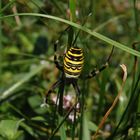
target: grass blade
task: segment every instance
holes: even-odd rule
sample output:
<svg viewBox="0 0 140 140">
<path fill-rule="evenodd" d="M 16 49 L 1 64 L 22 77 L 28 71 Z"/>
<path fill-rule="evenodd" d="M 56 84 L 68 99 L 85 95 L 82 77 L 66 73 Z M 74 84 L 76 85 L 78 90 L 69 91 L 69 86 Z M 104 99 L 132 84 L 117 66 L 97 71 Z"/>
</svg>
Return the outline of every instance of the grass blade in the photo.
<svg viewBox="0 0 140 140">
<path fill-rule="evenodd" d="M 25 76 L 20 79 L 22 80 L 20 80 L 14 84 L 9 88 L 2 93 L 0 94 L 1 96 L 0 97 L 0 101 L 5 99 L 13 93 L 13 91 L 14 91 L 18 88 L 24 83 L 28 81 L 28 80 L 39 72 L 44 68 L 45 68 L 45 65 L 41 65 L 39 66 L 29 73 L 25 75 L 23 75 Z"/>
<path fill-rule="evenodd" d="M 102 40 L 103 41 L 104 41 L 109 44 L 118 48 L 125 51 L 138 57 L 140 57 L 140 52 L 137 51 L 133 49 L 128 47 L 128 46 L 122 44 L 107 37 L 101 34 L 91 30 L 85 27 L 83 27 L 83 26 L 67 20 L 54 16 L 42 14 L 34 13 L 16 13 L 18 14 L 13 14 L 5 16 L 1 16 L 0 19 L 1 19 L 17 16 L 17 15 L 20 16 L 34 16 L 47 18 L 55 20 L 61 22 L 65 23 L 81 30 L 89 34 L 90 34 L 90 35 Z"/>
</svg>

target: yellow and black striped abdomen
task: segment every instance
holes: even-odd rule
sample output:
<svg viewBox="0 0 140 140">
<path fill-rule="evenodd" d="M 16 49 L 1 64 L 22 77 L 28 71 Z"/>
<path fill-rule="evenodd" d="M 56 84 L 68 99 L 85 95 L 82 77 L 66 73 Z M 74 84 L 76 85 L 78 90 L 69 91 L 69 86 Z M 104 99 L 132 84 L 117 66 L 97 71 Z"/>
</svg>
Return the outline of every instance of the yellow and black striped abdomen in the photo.
<svg viewBox="0 0 140 140">
<path fill-rule="evenodd" d="M 80 76 L 83 66 L 84 61 L 84 57 L 82 49 L 81 49 L 77 47 L 71 47 L 67 52 L 65 55 L 64 60 L 64 72 L 66 77 L 69 78 L 78 78 Z"/>
</svg>

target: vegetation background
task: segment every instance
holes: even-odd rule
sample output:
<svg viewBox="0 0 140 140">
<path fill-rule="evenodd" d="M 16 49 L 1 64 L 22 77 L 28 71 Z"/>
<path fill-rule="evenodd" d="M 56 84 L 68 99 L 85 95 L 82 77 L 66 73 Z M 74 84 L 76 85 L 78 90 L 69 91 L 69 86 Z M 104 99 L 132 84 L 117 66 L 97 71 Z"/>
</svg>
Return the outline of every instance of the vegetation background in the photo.
<svg viewBox="0 0 140 140">
<path fill-rule="evenodd" d="M 76 139 L 88 140 L 93 138 L 98 126 L 104 115 L 112 104 L 122 85 L 122 70 L 119 65 L 123 63 L 126 65 L 128 74 L 126 82 L 118 102 L 108 117 L 98 134 L 96 139 L 125 140 L 140 140 L 140 82 L 140 68 L 139 64 L 140 50 L 140 0 L 86 0 L 70 0 L 68 1 L 62 0 L 1 0 L 0 2 L 0 140 L 46 140 L 51 138 L 55 140 Z M 105 62 L 111 51 L 111 48 L 114 44 L 115 48 L 108 68 L 94 78 L 87 80 L 79 80 L 78 84 L 81 90 L 82 96 L 83 111 L 75 113 L 79 116 L 73 123 L 69 118 L 59 116 L 55 105 L 42 106 L 45 94 L 51 86 L 60 76 L 59 70 L 55 66 L 53 62 L 54 50 L 54 43 L 59 37 L 62 32 L 69 26 L 68 24 L 72 25 L 75 32 L 78 32 L 78 27 L 82 29 L 77 40 L 76 45 L 84 49 L 85 61 L 85 65 L 82 75 L 86 75 L 95 68 L 99 68 Z M 61 38 L 57 53 L 60 55 L 64 54 L 67 44 L 71 32 L 65 31 Z M 75 95 L 75 90 L 71 87 L 66 87 L 64 94 Z M 70 23 L 75 21 L 78 25 L 82 25 L 86 18 L 87 20 L 83 28 Z M 67 24 L 56 18 L 68 20 Z M 54 18 L 48 17 L 44 16 L 53 14 Z M 57 88 L 55 93 L 52 94 L 57 96 Z M 97 36 L 94 31 L 100 33 Z M 24 13 L 21 15 L 15 15 L 19 13 Z"/>
</svg>

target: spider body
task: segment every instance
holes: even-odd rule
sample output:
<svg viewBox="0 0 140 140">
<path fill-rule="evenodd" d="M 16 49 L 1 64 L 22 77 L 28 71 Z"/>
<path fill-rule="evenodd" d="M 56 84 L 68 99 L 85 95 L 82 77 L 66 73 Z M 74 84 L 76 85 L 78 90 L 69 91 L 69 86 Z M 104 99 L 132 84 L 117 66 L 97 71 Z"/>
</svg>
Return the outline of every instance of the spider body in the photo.
<svg viewBox="0 0 140 140">
<path fill-rule="evenodd" d="M 64 57 L 63 63 L 63 67 L 64 73 L 66 78 L 76 78 L 76 79 L 80 76 L 84 63 L 84 57 L 82 49 L 81 49 L 77 47 L 71 47 L 67 52 Z"/>
</svg>

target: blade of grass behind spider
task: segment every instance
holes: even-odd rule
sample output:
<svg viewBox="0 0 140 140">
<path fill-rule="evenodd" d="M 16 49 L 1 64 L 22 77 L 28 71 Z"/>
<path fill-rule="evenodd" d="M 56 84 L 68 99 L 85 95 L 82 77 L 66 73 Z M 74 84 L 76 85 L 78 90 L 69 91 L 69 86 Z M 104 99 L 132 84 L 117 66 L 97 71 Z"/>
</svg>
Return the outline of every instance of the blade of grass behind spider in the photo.
<svg viewBox="0 0 140 140">
<path fill-rule="evenodd" d="M 91 84 L 89 80 L 83 80 L 82 83 L 83 84 L 79 87 L 81 87 L 80 102 L 80 115 L 81 113 L 80 119 L 80 123 L 79 121 L 80 125 L 79 136 L 79 140 L 83 140 L 83 135 L 84 137 L 84 138 L 88 135 L 88 131 L 90 130 L 85 130 L 88 128 L 83 125 L 87 125 L 87 119 L 89 123 L 89 119 L 91 119 L 92 114 L 92 110 L 91 108 L 92 104 L 89 104 L 89 90 L 90 84 Z M 91 59 L 90 60 L 91 56 L 92 55 L 85 55 L 85 62 L 86 62 L 84 66 L 85 66 L 83 70 L 83 72 L 81 76 L 82 79 L 86 74 L 87 74 L 89 69 L 90 69 Z M 95 124 L 91 125 L 88 124 L 88 127 L 92 132 L 93 131 L 91 126 L 92 126 Z M 87 43 L 86 43 L 82 45 L 86 46 L 90 51 L 90 45 L 89 47 Z M 86 48 L 84 48 L 84 52 L 86 52 Z M 86 102 L 86 107 L 85 104 L 85 100 Z M 85 109 L 88 108 L 87 110 Z"/>
<path fill-rule="evenodd" d="M 67 139 L 66 134 L 64 123 L 63 122 L 62 126 L 61 126 L 59 131 L 60 133 L 61 140 L 66 140 Z M 60 116 L 59 116 L 58 120 L 59 118 L 59 124 L 63 121 L 64 117 Z"/>
<path fill-rule="evenodd" d="M 70 12 L 70 21 L 71 21 L 75 22 L 76 20 L 76 0 L 69 0 L 69 4 Z"/>
<path fill-rule="evenodd" d="M 83 26 L 67 20 L 57 17 L 49 15 L 34 13 L 16 13 L 18 14 L 13 14 L 5 16 L 1 16 L 0 19 L 9 18 L 9 17 L 18 16 L 16 15 L 21 16 L 34 16 L 43 17 L 55 20 L 61 22 L 68 24 L 85 32 L 97 38 L 102 40 L 103 41 L 104 41 L 109 44 L 127 52 L 136 56 L 140 57 L 140 52 L 137 51 L 131 48 L 130 48 L 127 46 L 120 43 L 105 36 L 101 34 L 91 30 L 85 27 L 83 27 Z"/>
<path fill-rule="evenodd" d="M 69 0 L 69 4 L 70 14 L 70 21 L 75 22 L 76 22 L 76 14 L 75 16 L 76 12 L 76 1 L 74 0 Z M 72 26 L 71 25 L 68 31 L 68 50 L 70 46 L 71 48 L 73 40 L 74 36 L 74 30 Z"/>
<path fill-rule="evenodd" d="M 76 0 L 69 0 L 69 4 L 70 14 L 70 21 L 75 22 L 76 22 Z M 71 25 L 69 30 L 68 37 L 68 44 L 69 46 L 67 47 L 71 47 L 72 45 L 76 45 L 74 44 L 73 43 L 73 42 L 75 31 L 73 27 Z M 75 134 L 76 122 L 75 124 L 76 120 L 76 111 L 74 108 L 74 122 L 72 122 L 71 126 L 72 124 L 71 135 L 71 139 L 74 140 L 75 138 Z"/>
<path fill-rule="evenodd" d="M 90 140 L 90 136 L 89 125 L 87 117 L 85 111 L 83 114 L 83 132 L 82 136 L 83 134 L 82 140 Z"/>
<path fill-rule="evenodd" d="M 84 81 L 83 84 L 82 88 L 81 92 L 82 90 L 80 101 L 80 111 L 81 109 L 80 124 L 79 139 L 82 140 L 88 140 L 92 139 L 90 137 L 90 131 L 88 130 L 95 131 L 97 127 L 95 127 L 93 123 L 89 122 L 88 118 L 89 116 L 87 115 L 90 115 L 86 112 L 85 107 L 85 99 L 88 95 L 88 90 L 89 92 L 88 85 L 88 81 Z"/>
</svg>

